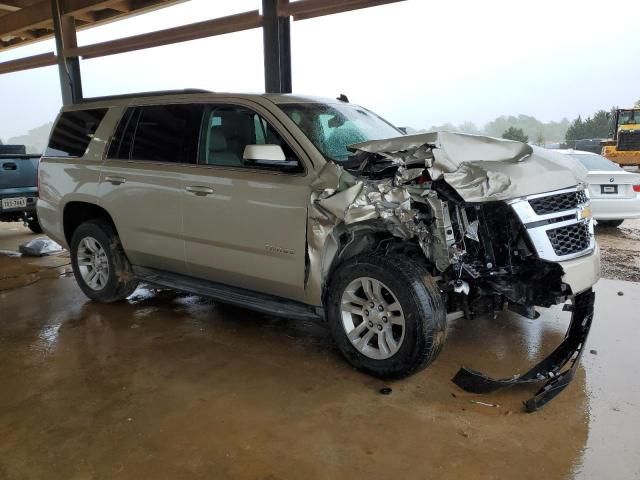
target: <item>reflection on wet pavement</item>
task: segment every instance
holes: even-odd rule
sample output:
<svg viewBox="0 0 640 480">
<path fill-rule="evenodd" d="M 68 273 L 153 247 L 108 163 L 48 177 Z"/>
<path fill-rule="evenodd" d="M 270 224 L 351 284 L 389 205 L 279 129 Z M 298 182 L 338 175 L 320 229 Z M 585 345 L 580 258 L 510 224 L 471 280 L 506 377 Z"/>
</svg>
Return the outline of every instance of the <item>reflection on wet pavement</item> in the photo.
<svg viewBox="0 0 640 480">
<path fill-rule="evenodd" d="M 185 294 L 143 286 L 125 303 L 102 305 L 89 302 L 68 276 L 0 292 L 0 379 L 0 478 L 168 478 L 471 478 L 628 479 L 640 475 L 639 413 L 640 386 L 637 319 L 640 285 L 607 280 L 598 283 L 595 322 L 581 369 L 572 385 L 539 413 L 525 414 L 521 402 L 536 390 L 535 386 L 518 387 L 487 396 L 464 393 L 449 381 L 462 363 L 498 377 L 522 372 L 562 341 L 570 316 L 556 308 L 543 311 L 539 320 L 525 320 L 510 314 L 451 322 L 444 352 L 430 368 L 404 381 L 384 382 L 352 370 L 338 354 L 324 325 L 270 317 Z M 393 388 L 390 395 L 379 394 L 384 385 Z"/>
<path fill-rule="evenodd" d="M 18 251 L 18 246 L 39 236 L 33 234 L 19 223 L 0 223 L 0 291 L 5 291 L 32 284 L 43 278 L 55 278 L 72 273 L 68 252 L 57 255 L 39 258 L 29 257 L 22 257 Z"/>
</svg>

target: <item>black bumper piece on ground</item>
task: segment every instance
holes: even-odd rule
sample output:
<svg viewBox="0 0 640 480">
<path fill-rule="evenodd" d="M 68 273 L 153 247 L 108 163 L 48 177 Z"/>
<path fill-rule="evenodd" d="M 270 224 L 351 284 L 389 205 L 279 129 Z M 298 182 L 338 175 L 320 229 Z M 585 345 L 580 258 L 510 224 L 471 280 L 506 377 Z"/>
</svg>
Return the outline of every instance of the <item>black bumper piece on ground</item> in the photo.
<svg viewBox="0 0 640 480">
<path fill-rule="evenodd" d="M 525 402 L 525 407 L 528 412 L 536 411 L 558 395 L 572 380 L 578 367 L 590 329 L 593 316 L 595 295 L 591 289 L 575 296 L 573 305 L 565 305 L 564 309 L 572 312 L 570 325 L 563 341 L 552 353 L 523 375 L 517 375 L 508 379 L 494 379 L 479 372 L 462 367 L 457 373 L 452 380 L 456 385 L 466 391 L 474 393 L 489 393 L 499 389 L 518 384 L 535 383 L 546 381 L 543 387 L 537 392 L 535 396 Z M 566 364 L 570 364 L 569 368 L 562 371 Z"/>
</svg>

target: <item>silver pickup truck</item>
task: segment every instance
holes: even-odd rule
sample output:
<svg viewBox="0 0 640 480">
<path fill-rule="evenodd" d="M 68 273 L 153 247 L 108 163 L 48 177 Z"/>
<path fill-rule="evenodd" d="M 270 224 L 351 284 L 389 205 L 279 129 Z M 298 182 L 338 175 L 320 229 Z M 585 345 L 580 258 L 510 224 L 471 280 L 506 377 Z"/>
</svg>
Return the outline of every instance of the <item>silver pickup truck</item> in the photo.
<svg viewBox="0 0 640 480">
<path fill-rule="evenodd" d="M 37 173 L 40 155 L 27 155 L 25 147 L 21 145 L 0 145 L 0 222 L 11 222 L 22 221 L 35 233 L 42 233 L 36 214 L 36 205 L 38 193 L 37 182 Z"/>
<path fill-rule="evenodd" d="M 549 357 L 525 374 L 501 381 L 462 367 L 453 381 L 469 391 L 486 392 L 516 383 L 543 382 L 540 392 L 526 403 L 529 410 L 537 409 L 564 388 L 574 375 L 592 320 L 594 296 L 591 287 L 599 279 L 599 252 L 594 236 L 584 169 L 550 151 L 506 140 L 444 132 L 406 135 L 371 111 L 346 101 L 287 95 L 215 94 L 199 90 L 99 98 L 61 110 L 40 168 L 39 218 L 47 235 L 69 247 L 77 283 L 89 298 L 106 303 L 125 299 L 142 281 L 191 292 L 259 311 L 294 318 L 327 321 L 340 351 L 354 367 L 384 378 L 407 376 L 432 363 L 444 345 L 448 319 L 498 313 L 508 308 L 527 318 L 537 318 L 536 308 L 562 304 L 572 318 L 566 339 Z"/>
</svg>

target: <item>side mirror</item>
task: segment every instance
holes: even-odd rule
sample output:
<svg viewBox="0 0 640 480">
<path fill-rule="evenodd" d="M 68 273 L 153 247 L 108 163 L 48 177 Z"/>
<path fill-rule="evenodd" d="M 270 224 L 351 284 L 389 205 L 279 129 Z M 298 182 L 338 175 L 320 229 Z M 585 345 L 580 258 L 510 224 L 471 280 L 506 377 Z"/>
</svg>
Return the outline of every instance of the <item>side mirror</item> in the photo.
<svg viewBox="0 0 640 480">
<path fill-rule="evenodd" d="M 246 164 L 265 168 L 280 169 L 286 170 L 295 169 L 300 166 L 298 160 L 287 160 L 281 145 L 268 145 L 246 145 L 243 154 L 243 159 Z"/>
</svg>

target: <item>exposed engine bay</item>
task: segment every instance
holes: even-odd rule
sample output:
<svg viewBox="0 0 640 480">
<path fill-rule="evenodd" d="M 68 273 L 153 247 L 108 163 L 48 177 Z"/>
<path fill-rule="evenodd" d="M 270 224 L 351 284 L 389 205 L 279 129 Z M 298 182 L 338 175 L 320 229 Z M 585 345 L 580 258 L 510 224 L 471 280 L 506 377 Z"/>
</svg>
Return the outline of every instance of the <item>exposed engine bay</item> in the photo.
<svg viewBox="0 0 640 480">
<path fill-rule="evenodd" d="M 592 253 L 595 247 L 588 195 L 584 190 L 583 177 L 586 173 L 577 166 L 573 169 L 553 153 L 518 142 L 468 135 L 440 132 L 363 143 L 351 146 L 354 155 L 340 165 L 328 163 L 313 186 L 308 236 L 308 286 L 322 287 L 333 266 L 343 259 L 366 250 L 389 252 L 399 249 L 419 261 L 426 261 L 446 300 L 447 312 L 471 319 L 475 315 L 492 313 L 496 316 L 505 307 L 529 319 L 537 318 L 536 306 L 545 307 L 565 303 L 579 293 L 563 280 L 564 270 L 559 262 Z M 458 385 L 474 391 L 474 380 L 496 386 L 512 384 L 514 379 L 491 383 L 490 377 L 469 370 Z M 534 369 L 530 381 L 545 379 L 547 372 Z M 581 348 L 582 342 L 571 341 L 575 348 Z M 565 359 L 552 375 L 569 361 Z"/>
<path fill-rule="evenodd" d="M 372 232 L 385 232 L 402 243 L 387 242 L 386 248 L 418 248 L 430 265 L 433 276 L 440 278 L 441 289 L 448 294 L 449 311 L 463 311 L 467 317 L 509 307 L 524 316 L 536 318 L 535 306 L 548 307 L 565 301 L 573 292 L 562 280 L 563 270 L 557 261 L 593 251 L 593 232 L 590 219 L 578 216 L 589 203 L 579 178 L 569 173 L 558 186 L 562 195 L 570 197 L 554 211 L 553 205 L 533 220 L 520 213 L 521 205 L 510 196 L 523 189 L 501 171 L 501 167 L 533 162 L 531 147 L 520 143 L 459 134 L 441 133 L 399 138 L 396 146 L 389 146 L 394 140 L 377 141 L 353 146 L 354 155 L 340 166 L 330 163 L 320 175 L 313 201 L 309 236 L 310 248 L 325 249 L 320 256 L 310 251 L 310 261 L 323 261 L 320 270 L 324 278 L 337 258 L 354 252 L 358 242 L 362 248 L 369 247 L 361 237 L 371 236 Z M 452 140 L 458 143 L 468 142 L 467 149 L 473 149 L 479 140 L 501 155 L 497 160 L 487 161 L 488 155 L 473 163 L 462 163 L 448 176 L 437 159 L 441 144 Z M 552 237 L 539 241 L 536 229 L 554 226 L 564 228 L 568 225 L 583 227 L 582 236 L 565 253 L 553 248 Z M 461 180 L 460 170 L 474 171 L 474 179 Z M 534 181 L 526 183 L 525 199 Z M 549 197 L 555 202 L 557 196 L 552 192 Z M 546 161 L 545 169 L 550 160 L 540 153 Z"/>
</svg>

